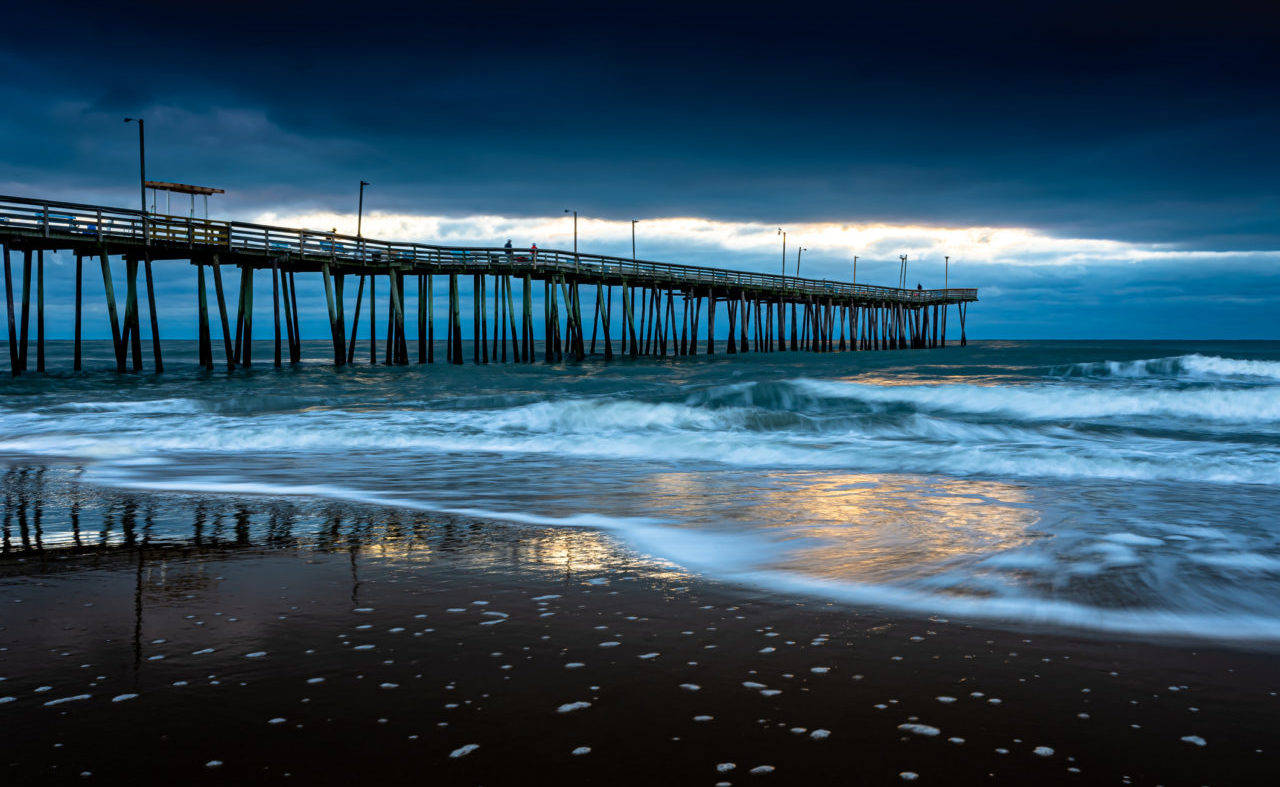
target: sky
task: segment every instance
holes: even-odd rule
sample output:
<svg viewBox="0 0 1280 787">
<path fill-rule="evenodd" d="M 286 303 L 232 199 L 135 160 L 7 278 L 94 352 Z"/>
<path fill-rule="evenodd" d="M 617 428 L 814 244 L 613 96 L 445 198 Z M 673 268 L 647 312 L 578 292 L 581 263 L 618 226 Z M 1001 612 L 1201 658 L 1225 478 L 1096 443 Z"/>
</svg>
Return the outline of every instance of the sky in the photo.
<svg viewBox="0 0 1280 787">
<path fill-rule="evenodd" d="M 73 4 L 53 1 L 7 8 L 0 34 L 0 193 L 135 207 L 138 199 L 136 130 L 123 116 L 147 118 L 148 177 L 225 188 L 211 203 L 212 216 L 354 232 L 357 182 L 367 180 L 365 235 L 449 243 L 571 245 L 566 208 L 579 210 L 582 249 L 628 255 L 633 217 L 641 258 L 764 271 L 781 269 L 779 227 L 788 231 L 789 271 L 803 246 L 801 274 L 848 280 L 857 254 L 859 282 L 893 283 L 900 254 L 909 254 L 908 284 L 977 286 L 982 301 L 970 309 L 969 335 L 979 338 L 1280 338 L 1280 147 L 1280 11 L 1270 4 L 1221 2 L 1184 10 L 1173 3 L 898 3 L 861 6 L 629 3 L 280 4 L 228 2 L 209 7 L 166 3 Z M 187 332 L 195 290 L 189 268 L 158 270 L 163 309 Z M 69 335 L 67 259 L 50 260 L 50 335 Z"/>
</svg>

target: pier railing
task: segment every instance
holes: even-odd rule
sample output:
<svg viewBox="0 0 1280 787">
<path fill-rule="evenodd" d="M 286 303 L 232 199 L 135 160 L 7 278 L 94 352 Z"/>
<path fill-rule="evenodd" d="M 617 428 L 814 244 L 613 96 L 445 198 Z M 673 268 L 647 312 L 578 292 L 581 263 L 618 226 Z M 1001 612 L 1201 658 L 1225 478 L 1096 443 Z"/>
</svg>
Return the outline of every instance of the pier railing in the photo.
<svg viewBox="0 0 1280 787">
<path fill-rule="evenodd" d="M 122 243 L 160 250 L 183 249 L 291 258 L 295 262 L 329 263 L 333 266 L 391 268 L 425 272 L 421 268 L 473 273 L 495 270 L 622 278 L 638 282 L 677 282 L 682 287 L 738 288 L 767 291 L 792 297 L 837 298 L 925 305 L 977 301 L 977 289 L 963 288 L 916 290 L 678 264 L 551 249 L 473 247 L 387 241 L 321 231 L 158 214 L 129 209 L 0 195 L 0 233 L 107 243 Z"/>
</svg>

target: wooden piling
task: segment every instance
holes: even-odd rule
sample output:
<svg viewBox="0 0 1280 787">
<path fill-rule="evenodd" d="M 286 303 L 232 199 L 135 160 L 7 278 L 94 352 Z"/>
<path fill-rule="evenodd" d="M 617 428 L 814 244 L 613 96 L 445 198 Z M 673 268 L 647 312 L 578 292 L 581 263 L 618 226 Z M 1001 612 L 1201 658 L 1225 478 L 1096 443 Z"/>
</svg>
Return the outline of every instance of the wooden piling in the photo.
<svg viewBox="0 0 1280 787">
<path fill-rule="evenodd" d="M 124 373 L 126 361 L 122 331 L 118 318 L 116 301 L 109 263 L 109 258 L 106 250 L 102 249 L 100 253 L 100 261 L 102 274 L 104 282 L 104 291 L 116 360 L 117 372 Z M 10 327 L 12 336 L 12 303 L 10 298 Z"/>
<path fill-rule="evenodd" d="M 126 313 L 125 317 L 132 356 L 132 368 L 134 372 L 142 370 L 140 327 L 140 312 L 137 287 L 138 262 L 137 257 L 126 257 L 126 282 L 127 288 L 126 299 Z"/>
<path fill-rule="evenodd" d="M 207 291 L 203 264 L 197 264 L 197 303 L 198 365 L 205 368 L 212 368 L 212 356 Z M 77 346 L 79 337 L 79 318 L 77 313 Z M 77 302 L 79 298 L 79 284 L 77 280 Z"/>
<path fill-rule="evenodd" d="M 343 366 L 345 361 L 345 347 L 339 342 L 336 324 L 337 315 L 334 297 L 334 286 L 328 263 L 321 263 L 321 270 L 324 286 L 327 310 L 329 321 L 334 354 L 335 366 Z"/>
<path fill-rule="evenodd" d="M 457 274 L 449 274 L 450 316 L 450 363 L 457 365 L 462 365 L 462 349 L 460 315 L 459 292 Z"/>
<path fill-rule="evenodd" d="M 45 370 L 45 332 L 44 309 L 44 249 L 38 250 L 36 277 L 37 301 L 37 373 L 43 374 Z"/>
<path fill-rule="evenodd" d="M 274 350 L 273 365 L 278 368 L 282 366 L 282 345 L 279 278 L 279 269 L 278 260 L 272 259 L 272 297 L 274 332 Z"/>
<path fill-rule="evenodd" d="M 227 364 L 229 369 L 234 368 L 235 364 L 235 358 L 230 331 L 222 278 L 220 268 L 219 256 L 215 253 L 211 258 L 211 267 L 214 277 L 215 292 L 220 314 L 222 334 Z M 107 276 L 105 257 L 104 253 L 104 276 Z"/>
<path fill-rule="evenodd" d="M 8 340 L 11 364 L 11 375 L 15 376 L 19 375 L 17 340 L 12 277 L 9 249 L 4 246 L 0 246 L 0 257 L 3 257 L 3 261 L 7 311 Z"/>
<path fill-rule="evenodd" d="M 154 366 L 157 373 L 163 372 L 164 369 L 158 324 L 158 316 L 156 310 L 155 294 L 150 256 L 148 254 L 144 259 L 144 273 L 147 292 Z"/>
<path fill-rule="evenodd" d="M 363 297 L 365 286 L 365 274 L 360 274 L 358 279 L 357 292 L 350 335 L 346 345 L 346 361 L 349 365 L 355 362 L 355 352 L 358 339 L 358 331 L 363 303 Z"/>
<path fill-rule="evenodd" d="M 418 360 L 419 365 L 427 363 L 427 352 L 428 348 L 427 333 L 427 301 L 424 295 L 427 276 L 419 273 L 417 283 L 417 316 Z"/>
<path fill-rule="evenodd" d="M 73 357 L 73 371 L 81 371 L 82 367 L 82 289 L 83 255 L 77 251 L 76 256 L 75 289 Z M 1 249 L 0 254 L 4 253 Z"/>
<path fill-rule="evenodd" d="M 32 250 L 26 248 L 23 252 L 23 273 L 18 357 L 19 363 L 18 368 L 19 372 L 25 372 L 27 368 L 31 287 L 32 275 Z"/>
</svg>

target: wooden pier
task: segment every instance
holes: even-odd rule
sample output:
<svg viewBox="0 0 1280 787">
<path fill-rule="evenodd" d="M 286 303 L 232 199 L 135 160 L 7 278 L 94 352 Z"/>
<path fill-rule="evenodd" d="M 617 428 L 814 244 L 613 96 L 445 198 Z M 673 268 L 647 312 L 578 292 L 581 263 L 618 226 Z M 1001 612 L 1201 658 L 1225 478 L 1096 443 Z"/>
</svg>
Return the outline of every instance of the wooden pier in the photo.
<svg viewBox="0 0 1280 787">
<path fill-rule="evenodd" d="M 335 366 L 356 363 L 358 333 L 366 300 L 370 362 L 392 365 L 411 363 L 405 322 L 417 316 L 416 362 L 434 364 L 436 336 L 434 289 L 443 276 L 449 299 L 444 317 L 445 363 L 464 363 L 459 277 L 472 277 L 471 359 L 474 363 L 582 360 L 601 351 L 604 358 L 698 355 L 699 331 L 705 320 L 704 353 L 918 349 L 946 347 L 947 310 L 956 307 L 963 346 L 968 303 L 978 300 L 976 289 L 913 290 L 638 260 L 560 250 L 462 247 L 383 241 L 319 231 L 164 215 L 120 208 L 0 196 L 0 254 L 3 258 L 10 364 L 14 376 L 28 371 L 32 294 L 35 298 L 35 372 L 45 372 L 44 253 L 71 252 L 75 257 L 74 370 L 80 370 L 84 263 L 100 267 L 117 371 L 143 370 L 139 271 L 146 291 L 153 369 L 164 370 L 152 272 L 153 263 L 185 262 L 195 267 L 199 364 L 215 367 L 211 305 L 214 301 L 225 363 L 230 369 L 252 365 L 254 271 L 270 271 L 275 365 L 300 362 L 302 341 L 295 283 L 298 274 L 318 274 L 323 282 Z M 112 257 L 123 260 L 126 285 L 122 307 L 113 284 Z M 380 349 L 375 294 L 386 283 L 386 322 Z M 228 268 L 240 277 L 236 303 L 229 305 L 223 279 Z M 541 349 L 534 322 L 534 282 L 542 285 Z M 357 278 L 353 316 L 347 321 L 345 289 L 349 275 Z M 593 294 L 592 325 L 585 325 L 582 292 Z M 416 316 L 406 300 L 406 281 L 416 279 Z M 716 340 L 717 313 L 727 320 L 727 337 Z M 15 293 L 14 262 L 21 266 Z"/>
</svg>

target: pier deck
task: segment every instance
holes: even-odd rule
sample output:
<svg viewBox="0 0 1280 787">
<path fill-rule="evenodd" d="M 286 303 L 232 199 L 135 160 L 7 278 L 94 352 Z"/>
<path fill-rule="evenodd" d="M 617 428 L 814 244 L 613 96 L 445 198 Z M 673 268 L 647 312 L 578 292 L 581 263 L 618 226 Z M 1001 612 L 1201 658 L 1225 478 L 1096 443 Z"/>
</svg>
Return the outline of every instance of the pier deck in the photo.
<svg viewBox="0 0 1280 787">
<path fill-rule="evenodd" d="M 251 365 L 253 271 L 271 270 L 276 364 L 282 363 L 281 341 L 287 341 L 289 362 L 298 362 L 300 336 L 294 281 L 298 273 L 320 273 L 324 281 L 336 365 L 352 363 L 366 278 L 370 289 L 369 327 L 375 341 L 374 282 L 383 276 L 389 284 L 386 363 L 408 363 L 404 279 L 418 277 L 418 362 L 434 362 L 434 277 L 447 276 L 449 304 L 446 316 L 447 362 L 462 363 L 458 276 L 473 277 L 473 358 L 478 363 L 507 358 L 508 333 L 514 362 L 534 361 L 532 281 L 543 282 L 543 359 L 586 358 L 601 338 L 605 357 L 613 358 L 615 340 L 624 356 L 697 354 L 699 325 L 706 302 L 707 354 L 721 344 L 725 351 L 920 349 L 945 346 L 946 309 L 956 305 L 963 343 L 967 304 L 977 300 L 976 289 L 915 290 L 649 261 L 553 249 L 505 249 L 386 241 L 321 231 L 165 215 L 105 206 L 0 196 L 0 244 L 3 250 L 11 371 L 26 372 L 32 283 L 37 297 L 37 370 L 44 371 L 43 256 L 45 251 L 68 251 L 76 255 L 75 369 L 80 369 L 81 279 L 84 258 L 99 259 L 119 371 L 125 371 L 131 344 L 134 369 L 142 369 L 137 274 L 141 264 L 148 296 L 155 369 L 162 370 L 151 263 L 182 261 L 196 266 L 201 365 L 213 366 L 205 267 L 212 273 L 228 366 Z M 222 281 L 223 266 L 239 268 L 240 285 L 232 332 Z M 111 279 L 110 256 L 124 258 L 127 286 L 121 321 Z M 583 286 L 596 288 L 589 352 L 586 347 L 580 292 Z M 359 286 L 348 343 L 343 282 L 347 275 L 358 276 Z M 10 252 L 22 253 L 21 310 L 16 314 Z M 727 338 L 715 339 L 717 305 L 724 304 L 729 329 Z M 621 325 L 613 321 L 613 288 L 621 289 Z M 488 280 L 494 284 L 493 315 L 487 313 Z M 520 299 L 512 296 L 512 279 L 523 285 Z"/>
</svg>

